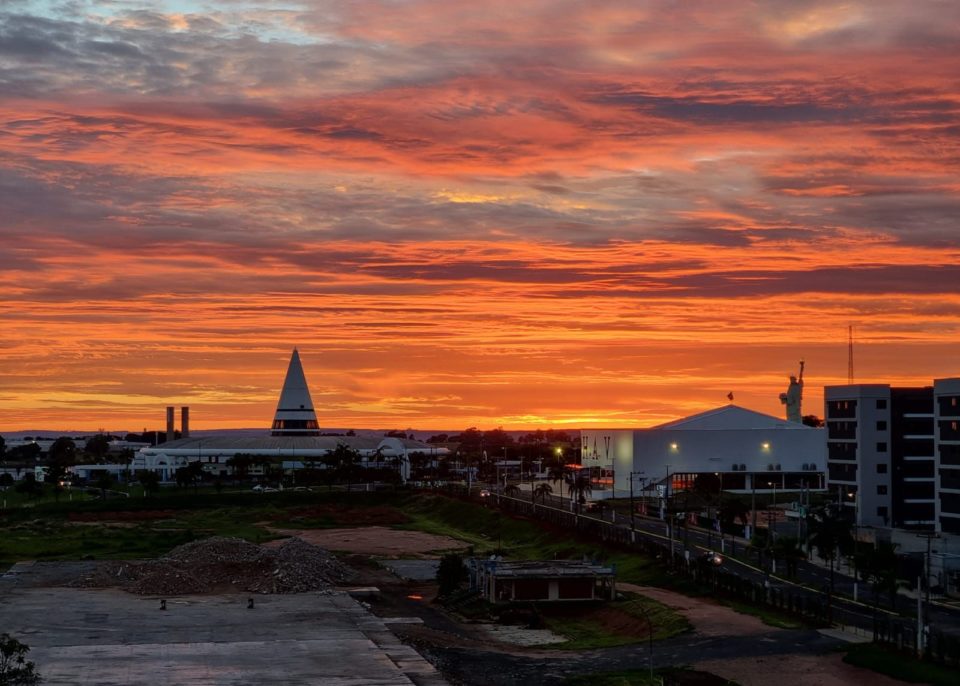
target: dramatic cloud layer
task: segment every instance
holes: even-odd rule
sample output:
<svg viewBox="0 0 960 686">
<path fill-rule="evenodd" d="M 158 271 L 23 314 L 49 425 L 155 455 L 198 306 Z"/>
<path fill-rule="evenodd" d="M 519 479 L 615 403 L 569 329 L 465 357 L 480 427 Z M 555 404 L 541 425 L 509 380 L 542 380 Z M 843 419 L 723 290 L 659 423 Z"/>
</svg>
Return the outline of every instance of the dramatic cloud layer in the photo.
<svg viewBox="0 0 960 686">
<path fill-rule="evenodd" d="M 777 396 L 802 357 L 808 361 L 807 411 L 820 413 L 821 385 L 846 381 L 846 326 L 856 327 L 858 380 L 915 384 L 960 373 L 956 351 L 960 322 L 960 7 L 951 0 L 600 1 L 544 0 L 239 0 L 124 2 L 109 0 L 6 0 L 0 14 L 0 429 L 158 426 L 166 404 L 191 404 L 197 426 L 262 426 L 269 421 L 291 347 L 299 345 L 322 423 L 329 426 L 465 428 L 649 424 L 720 404 L 732 389 L 739 404 L 779 414 Z"/>
</svg>

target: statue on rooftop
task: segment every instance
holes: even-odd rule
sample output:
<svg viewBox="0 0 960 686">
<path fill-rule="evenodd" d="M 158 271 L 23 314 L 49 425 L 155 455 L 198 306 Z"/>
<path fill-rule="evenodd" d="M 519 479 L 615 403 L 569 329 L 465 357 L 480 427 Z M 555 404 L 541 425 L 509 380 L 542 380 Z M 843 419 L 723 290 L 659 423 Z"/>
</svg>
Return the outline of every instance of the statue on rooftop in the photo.
<svg viewBox="0 0 960 686">
<path fill-rule="evenodd" d="M 802 399 L 803 381 L 804 361 L 801 359 L 800 364 L 799 377 L 790 375 L 790 384 L 786 392 L 780 394 L 779 398 L 782 404 L 786 406 L 786 419 L 791 422 L 802 423 L 802 413 L 801 409 Z"/>
</svg>

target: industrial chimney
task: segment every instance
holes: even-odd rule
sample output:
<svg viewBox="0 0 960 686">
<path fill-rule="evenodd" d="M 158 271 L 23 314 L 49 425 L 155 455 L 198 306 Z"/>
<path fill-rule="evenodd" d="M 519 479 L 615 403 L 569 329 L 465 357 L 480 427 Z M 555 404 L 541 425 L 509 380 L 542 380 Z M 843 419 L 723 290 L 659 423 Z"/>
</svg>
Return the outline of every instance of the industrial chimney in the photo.
<svg viewBox="0 0 960 686">
<path fill-rule="evenodd" d="M 184 405 L 181 409 L 181 438 L 185 438 L 189 437 L 189 407 Z"/>
<path fill-rule="evenodd" d="M 166 440 L 171 441 L 175 439 L 175 406 L 168 406 L 166 409 L 166 431 L 167 435 Z"/>
</svg>

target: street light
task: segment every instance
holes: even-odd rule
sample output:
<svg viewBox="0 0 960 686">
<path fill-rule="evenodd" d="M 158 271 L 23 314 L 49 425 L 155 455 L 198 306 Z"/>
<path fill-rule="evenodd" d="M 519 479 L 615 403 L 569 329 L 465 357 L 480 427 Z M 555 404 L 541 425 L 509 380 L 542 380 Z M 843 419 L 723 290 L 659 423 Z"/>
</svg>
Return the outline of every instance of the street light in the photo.
<svg viewBox="0 0 960 686">
<path fill-rule="evenodd" d="M 562 492 L 565 475 L 566 476 L 563 463 L 563 447 L 557 446 L 555 450 L 559 472 L 559 485 L 560 489 L 559 498 L 559 507 L 563 508 Z M 572 495 L 571 500 L 572 502 Z"/>
<path fill-rule="evenodd" d="M 634 477 L 642 476 L 646 473 L 642 471 L 640 472 L 629 472 L 630 486 L 630 495 L 631 525 L 631 531 L 635 531 L 635 515 L 634 492 Z"/>
<path fill-rule="evenodd" d="M 667 474 L 663 503 L 663 515 L 667 525 L 669 541 L 669 566 L 672 570 L 673 565 L 674 549 L 673 520 L 670 518 L 669 507 L 669 499 L 672 488 L 670 470 L 671 464 L 665 465 Z M 675 449 L 676 444 L 673 444 L 673 448 Z"/>
<path fill-rule="evenodd" d="M 772 488 L 773 496 L 772 507 L 768 507 L 768 547 L 771 565 L 773 574 L 776 574 L 776 559 L 773 554 L 773 545 L 775 541 L 775 520 L 776 498 L 776 481 L 768 481 L 768 485 Z"/>
<path fill-rule="evenodd" d="M 853 554 L 854 570 L 853 597 L 854 601 L 858 601 L 858 561 L 859 523 L 859 502 L 858 491 L 849 491 L 848 496 L 853 500 L 854 506 L 854 556 Z"/>
<path fill-rule="evenodd" d="M 503 448 L 504 457 L 503 455 L 503 481 L 501 489 L 505 489 L 508 476 L 509 472 L 509 466 L 507 463 L 507 448 L 505 445 Z"/>
</svg>

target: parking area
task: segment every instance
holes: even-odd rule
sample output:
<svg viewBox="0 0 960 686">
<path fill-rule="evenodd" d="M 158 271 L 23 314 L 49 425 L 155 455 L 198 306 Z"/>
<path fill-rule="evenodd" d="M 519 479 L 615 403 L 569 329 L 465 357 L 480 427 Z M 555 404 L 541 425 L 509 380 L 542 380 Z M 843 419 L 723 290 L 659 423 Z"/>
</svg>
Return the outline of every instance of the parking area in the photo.
<svg viewBox="0 0 960 686">
<path fill-rule="evenodd" d="M 167 597 L 165 610 L 160 609 L 160 598 L 136 596 L 112 589 L 34 588 L 7 588 L 0 590 L 0 626 L 31 647 L 30 656 L 48 685 L 148 685 L 221 686 L 244 684 L 325 684 L 330 686 L 436 684 L 444 683 L 432 666 L 413 649 L 401 643 L 381 619 L 368 612 L 344 592 L 253 596 L 254 608 L 248 608 L 249 594 Z"/>
</svg>

